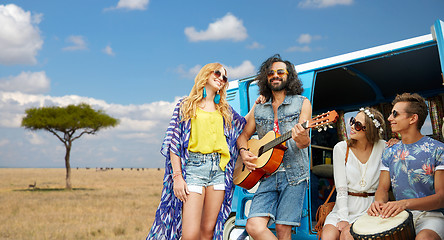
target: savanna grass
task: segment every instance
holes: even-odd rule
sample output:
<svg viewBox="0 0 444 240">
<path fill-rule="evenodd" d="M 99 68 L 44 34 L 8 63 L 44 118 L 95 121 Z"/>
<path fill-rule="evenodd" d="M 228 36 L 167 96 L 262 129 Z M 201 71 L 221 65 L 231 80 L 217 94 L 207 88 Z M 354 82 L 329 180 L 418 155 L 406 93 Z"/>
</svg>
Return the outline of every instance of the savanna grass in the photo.
<svg viewBox="0 0 444 240">
<path fill-rule="evenodd" d="M 137 171 L 137 169 L 116 169 L 104 171 L 93 169 L 72 169 L 72 179 L 73 191 L 65 190 L 65 169 L 16 169 L 0 168 L 0 239 L 87 239 L 145 239 L 148 232 L 153 222 L 156 209 L 159 203 L 163 178 L 163 169 L 146 169 Z M 29 187 L 35 183 L 35 187 Z"/>
</svg>

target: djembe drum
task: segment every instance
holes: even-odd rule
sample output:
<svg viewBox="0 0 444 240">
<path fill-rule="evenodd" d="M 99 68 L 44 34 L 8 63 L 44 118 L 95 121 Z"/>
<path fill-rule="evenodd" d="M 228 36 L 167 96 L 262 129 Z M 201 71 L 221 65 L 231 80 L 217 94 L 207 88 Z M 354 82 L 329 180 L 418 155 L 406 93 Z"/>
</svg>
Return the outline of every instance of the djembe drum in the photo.
<svg viewBox="0 0 444 240">
<path fill-rule="evenodd" d="M 403 240 L 414 239 L 416 235 L 413 223 L 413 216 L 411 212 L 405 210 L 394 217 L 386 218 L 385 219 L 380 217 L 370 216 L 367 213 L 357 219 L 352 225 L 350 229 L 350 232 L 354 239 L 359 239 L 366 240 L 370 239 L 385 240 Z"/>
</svg>

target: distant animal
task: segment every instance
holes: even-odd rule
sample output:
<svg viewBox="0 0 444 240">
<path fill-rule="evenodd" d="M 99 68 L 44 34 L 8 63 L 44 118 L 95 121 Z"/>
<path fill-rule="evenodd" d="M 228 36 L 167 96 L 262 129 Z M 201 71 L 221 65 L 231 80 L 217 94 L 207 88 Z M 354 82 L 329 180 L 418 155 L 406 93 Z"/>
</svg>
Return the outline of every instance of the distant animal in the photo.
<svg viewBox="0 0 444 240">
<path fill-rule="evenodd" d="M 36 185 L 36 181 L 35 180 L 34 184 L 29 184 L 28 187 L 29 188 L 35 189 Z"/>
</svg>

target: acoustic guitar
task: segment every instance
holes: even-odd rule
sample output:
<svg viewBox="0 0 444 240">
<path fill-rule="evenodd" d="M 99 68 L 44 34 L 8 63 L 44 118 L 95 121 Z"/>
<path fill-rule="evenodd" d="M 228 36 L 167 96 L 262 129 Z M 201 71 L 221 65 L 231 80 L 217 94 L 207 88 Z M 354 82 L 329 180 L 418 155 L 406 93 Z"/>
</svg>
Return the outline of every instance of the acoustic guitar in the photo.
<svg viewBox="0 0 444 240">
<path fill-rule="evenodd" d="M 255 186 L 258 181 L 265 175 L 270 175 L 276 171 L 280 165 L 282 161 L 284 153 L 286 150 L 285 142 L 292 137 L 292 132 L 291 130 L 281 135 L 278 134 L 273 131 L 269 132 L 259 140 L 257 139 L 251 139 L 247 142 L 248 150 L 259 157 L 252 163 L 256 164 L 256 169 L 250 172 L 245 166 L 240 155 L 237 159 L 233 175 L 233 183 L 245 189 L 250 189 Z M 322 114 L 321 114 L 308 121 L 303 123 L 302 125 L 305 129 L 314 128 L 319 131 L 326 130 L 333 123 L 337 121 L 338 115 L 335 110 Z"/>
</svg>

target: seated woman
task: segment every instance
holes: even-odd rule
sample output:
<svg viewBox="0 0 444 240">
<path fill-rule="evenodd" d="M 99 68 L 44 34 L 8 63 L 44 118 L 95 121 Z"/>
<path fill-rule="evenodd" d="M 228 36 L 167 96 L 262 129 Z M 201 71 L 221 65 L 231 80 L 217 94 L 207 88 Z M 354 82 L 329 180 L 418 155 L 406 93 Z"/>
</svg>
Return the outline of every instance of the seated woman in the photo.
<svg viewBox="0 0 444 240">
<path fill-rule="evenodd" d="M 350 226 L 359 217 L 366 212 L 369 207 L 374 200 L 374 195 L 378 186 L 382 153 L 386 145 L 384 140 L 381 137 L 384 127 L 384 120 L 382 114 L 373 108 L 361 108 L 355 117 L 350 118 L 350 139 L 346 141 L 342 141 L 336 144 L 333 151 L 333 156 L 334 178 L 337 191 L 336 203 L 333 209 L 326 218 L 321 236 L 322 240 L 337 239 L 353 239 L 350 233 Z"/>
</svg>

